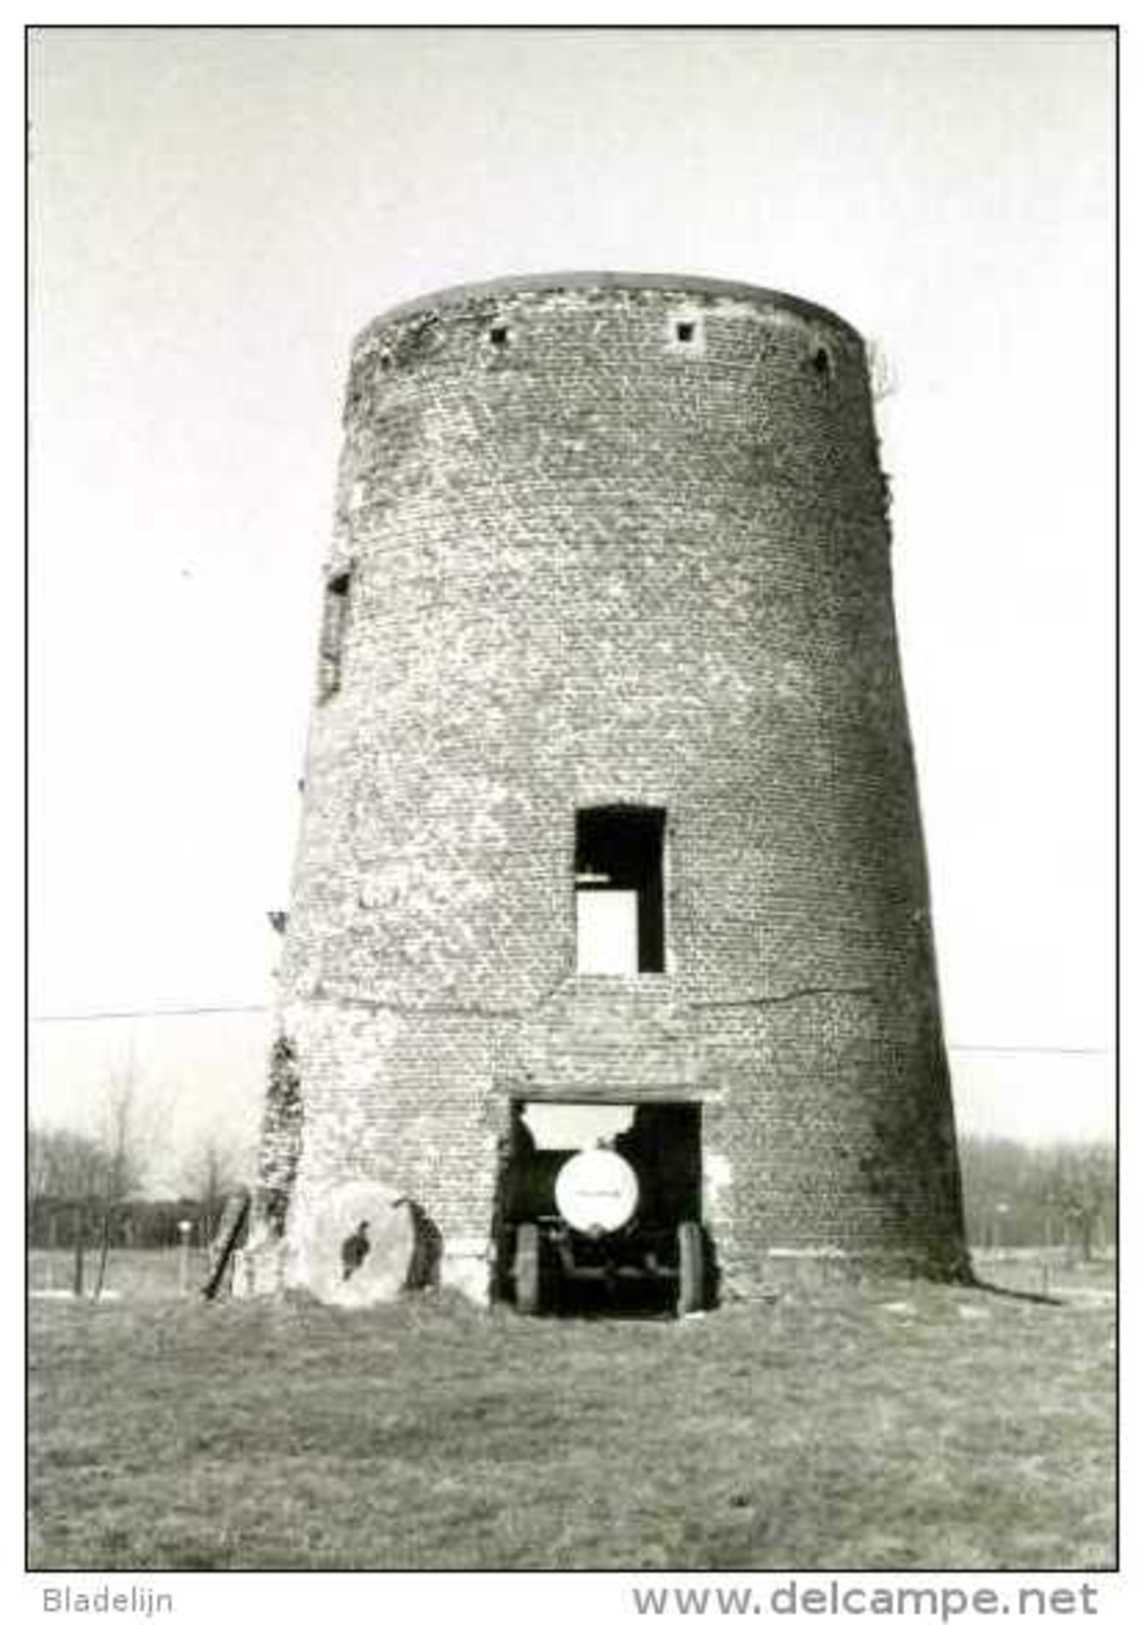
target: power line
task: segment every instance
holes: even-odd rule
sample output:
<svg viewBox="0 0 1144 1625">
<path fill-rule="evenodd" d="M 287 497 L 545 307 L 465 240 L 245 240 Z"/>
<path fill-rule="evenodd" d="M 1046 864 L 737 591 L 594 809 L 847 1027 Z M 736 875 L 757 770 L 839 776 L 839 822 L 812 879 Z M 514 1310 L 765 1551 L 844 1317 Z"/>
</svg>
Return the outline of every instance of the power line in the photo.
<svg viewBox="0 0 1144 1625">
<path fill-rule="evenodd" d="M 1103 1047 L 1012 1045 L 950 1044 L 946 1047 L 960 1053 L 1029 1054 L 1040 1054 L 1078 1056 L 1100 1056 L 1112 1053 L 1109 1049 Z"/>
<path fill-rule="evenodd" d="M 112 1020 L 170 1017 L 259 1012 L 268 1012 L 272 1007 L 266 1004 L 248 1004 L 123 1010 L 84 1012 L 69 1012 L 32 1015 L 28 1018 L 32 1023 L 90 1022 Z"/>
<path fill-rule="evenodd" d="M 266 1004 L 243 1004 L 98 1011 L 90 1012 L 64 1012 L 30 1016 L 30 1021 L 39 1024 L 157 1018 L 269 1012 L 273 1006 Z M 950 1042 L 946 1048 L 957 1053 L 1030 1054 L 1064 1056 L 1103 1056 L 1112 1053 L 1108 1048 L 1085 1046 L 1056 1046 L 1025 1044 L 969 1044 Z"/>
</svg>

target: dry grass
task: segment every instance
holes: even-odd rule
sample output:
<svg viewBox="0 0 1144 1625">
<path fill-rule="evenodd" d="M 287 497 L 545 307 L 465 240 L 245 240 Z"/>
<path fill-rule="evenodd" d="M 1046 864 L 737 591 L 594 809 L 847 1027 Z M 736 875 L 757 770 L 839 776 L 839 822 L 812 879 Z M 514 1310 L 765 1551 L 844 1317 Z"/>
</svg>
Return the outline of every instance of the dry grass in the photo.
<svg viewBox="0 0 1144 1625">
<path fill-rule="evenodd" d="M 303 1302 L 204 1305 L 176 1298 L 168 1259 L 147 1292 L 137 1261 L 134 1295 L 96 1305 L 56 1300 L 31 1304 L 31 1562 L 34 1567 L 114 1569 L 267 1568 L 1101 1568 L 1113 1563 L 1113 1322 L 1108 1273 L 1079 1275 L 1061 1307 L 932 1285 L 840 1290 L 767 1304 L 729 1306 L 703 1319 L 521 1320 L 507 1311 L 486 1316 L 446 1297 L 413 1299 L 373 1312 L 342 1312 Z M 131 1274 L 117 1267 L 112 1284 L 123 1290 Z"/>
</svg>

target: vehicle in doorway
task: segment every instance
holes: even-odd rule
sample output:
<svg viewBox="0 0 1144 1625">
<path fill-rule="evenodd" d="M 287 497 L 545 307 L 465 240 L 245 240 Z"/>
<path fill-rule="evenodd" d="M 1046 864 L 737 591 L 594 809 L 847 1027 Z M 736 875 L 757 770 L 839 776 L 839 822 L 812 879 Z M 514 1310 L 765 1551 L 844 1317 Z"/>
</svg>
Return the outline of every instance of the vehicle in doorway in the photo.
<svg viewBox="0 0 1144 1625">
<path fill-rule="evenodd" d="M 669 1153 L 664 1155 L 665 1108 L 637 1108 L 632 1130 L 611 1148 L 599 1147 L 571 1152 L 528 1150 L 517 1158 L 505 1238 L 510 1248 L 512 1293 L 519 1313 L 533 1315 L 557 1309 L 577 1292 L 580 1300 L 591 1290 L 617 1309 L 652 1295 L 684 1315 L 706 1308 L 709 1298 L 708 1250 L 699 1217 L 698 1156 L 688 1157 L 679 1112 L 667 1120 Z"/>
</svg>

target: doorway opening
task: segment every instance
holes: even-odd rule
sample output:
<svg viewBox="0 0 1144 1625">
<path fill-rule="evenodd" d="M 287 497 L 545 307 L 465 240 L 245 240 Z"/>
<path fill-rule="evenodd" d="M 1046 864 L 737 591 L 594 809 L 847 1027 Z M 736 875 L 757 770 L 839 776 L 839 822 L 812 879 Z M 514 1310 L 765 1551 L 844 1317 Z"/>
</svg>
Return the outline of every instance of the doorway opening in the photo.
<svg viewBox="0 0 1144 1625">
<path fill-rule="evenodd" d="M 714 1258 L 702 1225 L 702 1112 L 699 1103 L 549 1102 L 512 1100 L 509 1131 L 501 1145 L 496 1225 L 497 1295 L 524 1312 L 686 1313 L 711 1306 L 715 1293 Z"/>
</svg>

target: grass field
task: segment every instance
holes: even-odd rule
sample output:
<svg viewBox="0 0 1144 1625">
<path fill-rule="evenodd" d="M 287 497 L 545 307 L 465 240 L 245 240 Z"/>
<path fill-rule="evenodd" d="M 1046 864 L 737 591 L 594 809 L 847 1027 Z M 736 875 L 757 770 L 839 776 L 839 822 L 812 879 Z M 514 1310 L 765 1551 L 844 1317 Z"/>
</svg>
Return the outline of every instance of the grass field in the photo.
<svg viewBox="0 0 1144 1625">
<path fill-rule="evenodd" d="M 178 1296 L 178 1263 L 170 1255 L 116 1256 L 107 1283 L 123 1296 L 96 1304 L 51 1297 L 30 1303 L 30 1563 L 37 1568 L 145 1569 L 260 1568 L 1101 1568 L 1113 1564 L 1114 1332 L 1110 1267 L 1051 1269 L 1060 1304 L 921 1284 L 842 1289 L 724 1308 L 703 1318 L 524 1320 L 507 1311 L 484 1314 L 446 1296 L 411 1298 L 383 1309 L 347 1313 L 304 1301 L 205 1304 Z M 1041 1284 L 1037 1259 L 986 1260 L 981 1273 L 1021 1291 Z M 43 1259 L 33 1260 L 31 1284 L 47 1284 Z M 62 1254 L 52 1284 L 67 1284 Z"/>
</svg>

